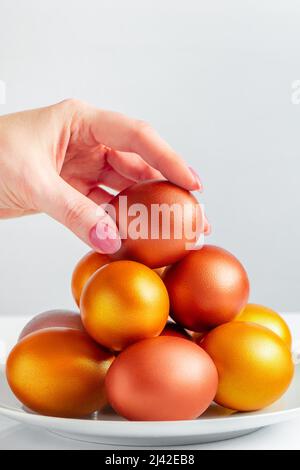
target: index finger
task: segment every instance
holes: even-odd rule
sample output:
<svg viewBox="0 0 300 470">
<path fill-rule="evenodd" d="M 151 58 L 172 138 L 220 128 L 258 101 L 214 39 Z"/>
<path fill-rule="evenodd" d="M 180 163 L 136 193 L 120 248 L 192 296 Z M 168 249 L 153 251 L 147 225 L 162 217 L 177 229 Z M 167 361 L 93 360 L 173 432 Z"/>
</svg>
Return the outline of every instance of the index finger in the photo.
<svg viewBox="0 0 300 470">
<path fill-rule="evenodd" d="M 150 165 L 161 172 L 166 179 L 188 190 L 195 190 L 200 189 L 200 185 L 199 180 L 189 168 L 185 162 L 158 134 L 152 127 L 142 121 L 131 119 L 120 113 L 96 109 L 88 106 L 82 117 L 85 119 L 85 126 L 89 127 L 92 134 L 96 141 L 107 146 L 121 151 L 137 153 Z"/>
</svg>

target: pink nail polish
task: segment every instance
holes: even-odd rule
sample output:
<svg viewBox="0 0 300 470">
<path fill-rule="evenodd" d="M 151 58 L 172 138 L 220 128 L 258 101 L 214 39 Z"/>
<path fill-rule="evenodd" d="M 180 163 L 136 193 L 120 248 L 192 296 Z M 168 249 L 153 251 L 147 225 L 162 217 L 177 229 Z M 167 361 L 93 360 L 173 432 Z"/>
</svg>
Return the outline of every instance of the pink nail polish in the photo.
<svg viewBox="0 0 300 470">
<path fill-rule="evenodd" d="M 106 254 L 112 254 L 118 251 L 121 247 L 121 240 L 119 235 L 115 228 L 106 223 L 100 222 L 92 228 L 89 235 L 90 241 L 94 246 L 98 250 Z"/>
<path fill-rule="evenodd" d="M 201 180 L 197 172 L 191 167 L 189 167 L 190 170 L 193 175 L 198 187 L 198 189 L 201 193 L 203 190 L 203 185 Z"/>
</svg>

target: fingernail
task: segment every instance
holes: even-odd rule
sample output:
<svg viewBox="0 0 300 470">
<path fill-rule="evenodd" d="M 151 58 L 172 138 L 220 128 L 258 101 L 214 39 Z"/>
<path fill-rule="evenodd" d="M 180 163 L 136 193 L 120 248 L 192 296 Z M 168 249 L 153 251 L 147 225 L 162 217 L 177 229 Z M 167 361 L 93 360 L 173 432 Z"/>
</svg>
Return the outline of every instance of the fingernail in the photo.
<svg viewBox="0 0 300 470">
<path fill-rule="evenodd" d="M 89 235 L 90 241 L 96 249 L 104 253 L 108 254 L 112 254 L 118 251 L 121 247 L 121 240 L 119 235 L 115 228 L 110 225 L 106 223 L 101 222 L 92 228 Z"/>
<path fill-rule="evenodd" d="M 201 180 L 197 172 L 191 167 L 189 167 L 190 170 L 193 176 L 198 187 L 198 189 L 201 193 L 203 190 L 203 185 Z"/>
</svg>

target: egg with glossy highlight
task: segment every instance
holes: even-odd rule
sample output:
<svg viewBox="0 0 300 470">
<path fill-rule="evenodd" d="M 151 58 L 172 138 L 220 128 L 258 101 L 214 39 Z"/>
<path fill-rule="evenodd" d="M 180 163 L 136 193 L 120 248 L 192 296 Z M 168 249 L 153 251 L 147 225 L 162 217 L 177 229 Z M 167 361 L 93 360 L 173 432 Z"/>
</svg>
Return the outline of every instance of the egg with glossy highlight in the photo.
<svg viewBox="0 0 300 470">
<path fill-rule="evenodd" d="M 114 358 L 112 354 L 99 346 L 83 332 L 78 330 L 62 328 L 50 328 L 34 332 L 20 340 L 10 353 L 7 361 L 6 370 L 7 379 L 12 391 L 21 402 L 28 408 L 42 415 L 73 418 L 86 416 L 103 408 L 107 403 L 104 382 L 105 376 Z"/>
<path fill-rule="evenodd" d="M 200 345 L 210 356 L 217 368 L 219 377 L 219 383 L 215 401 L 223 407 L 239 411 L 255 411 L 269 406 L 283 395 L 290 385 L 294 372 L 294 367 L 290 350 L 280 337 L 270 330 L 257 324 L 251 323 L 234 321 L 220 326 L 208 333 Z"/>
<path fill-rule="evenodd" d="M 287 345 L 290 349 L 292 342 L 292 338 L 290 330 L 287 324 L 283 318 L 275 311 L 267 307 L 261 305 L 255 304 L 247 304 L 241 313 L 236 317 L 236 321 L 252 322 L 268 328 L 278 335 Z"/>
<path fill-rule="evenodd" d="M 85 328 L 92 338 L 100 344 L 112 350 L 119 351 L 131 344 L 140 340 L 157 336 L 161 333 L 165 326 L 169 315 L 169 297 L 163 281 L 153 270 L 142 264 L 132 261 L 117 261 L 109 264 L 100 269 L 90 278 L 83 291 L 81 299 L 81 316 Z"/>
<path fill-rule="evenodd" d="M 192 251 L 184 258 L 174 265 L 166 269 L 163 275 L 163 279 L 169 293 L 172 319 L 186 329 L 202 333 L 219 325 L 233 320 L 241 311 L 247 303 L 249 294 L 249 281 L 246 271 L 238 259 L 229 252 L 217 246 L 205 245 L 201 249 Z"/>
<path fill-rule="evenodd" d="M 76 265 L 72 275 L 71 285 L 73 297 L 79 307 L 80 303 L 80 299 L 82 291 L 85 285 L 90 278 L 98 269 L 107 264 L 111 261 L 107 255 L 99 253 L 94 251 L 90 251 L 82 258 L 79 261 Z"/>
<path fill-rule="evenodd" d="M 195 245 L 200 235 L 203 231 L 203 216 L 201 208 L 197 200 L 192 193 L 165 180 L 147 180 L 133 185 L 123 191 L 110 202 L 115 211 L 114 217 L 123 240 L 121 249 L 111 257 L 115 260 L 126 259 L 134 260 L 153 268 L 160 268 L 176 262 L 185 256 L 188 249 Z"/>
<path fill-rule="evenodd" d="M 57 327 L 61 327 L 75 329 L 85 331 L 82 323 L 80 314 L 76 312 L 67 310 L 58 310 L 50 310 L 39 314 L 32 318 L 25 326 L 21 332 L 19 336 L 19 340 L 28 335 L 36 331 L 48 328 Z"/>
</svg>

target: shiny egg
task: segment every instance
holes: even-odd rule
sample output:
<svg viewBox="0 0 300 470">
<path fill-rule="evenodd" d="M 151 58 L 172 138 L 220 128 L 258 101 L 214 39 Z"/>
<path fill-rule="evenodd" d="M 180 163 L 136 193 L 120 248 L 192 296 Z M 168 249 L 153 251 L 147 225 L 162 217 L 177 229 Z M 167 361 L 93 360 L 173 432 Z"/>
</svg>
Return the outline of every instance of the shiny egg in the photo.
<svg viewBox="0 0 300 470">
<path fill-rule="evenodd" d="M 11 389 L 18 399 L 29 409 L 43 415 L 72 418 L 77 417 L 83 417 L 102 409 L 107 403 L 104 382 L 105 376 L 114 358 L 112 354 L 106 351 L 89 338 L 87 334 L 78 330 L 62 328 L 51 328 L 37 331 L 23 338 L 13 349 L 9 355 L 6 368 L 7 379 Z"/>
<path fill-rule="evenodd" d="M 131 346 L 125 350 L 116 358 L 107 375 L 105 381 L 108 399 L 110 404 L 118 414 L 130 420 L 144 421 L 189 420 L 197 418 L 209 407 L 216 393 L 218 382 L 218 376 L 216 367 L 206 352 L 190 340 L 169 336 L 160 337 L 141 341 Z"/>
<path fill-rule="evenodd" d="M 188 191 L 165 180 L 148 180 L 133 185 L 116 196 L 110 204 L 116 212 L 109 214 L 115 218 L 123 241 L 121 249 L 111 257 L 115 260 L 128 259 L 140 262 L 152 268 L 160 268 L 180 260 L 187 252 L 190 247 L 195 245 L 203 228 L 202 212 L 197 199 Z M 159 208 L 163 209 L 161 214 Z"/>
<path fill-rule="evenodd" d="M 247 304 L 243 310 L 236 318 L 237 321 L 241 321 L 252 322 L 268 328 L 278 335 L 287 345 L 291 349 L 292 338 L 290 330 L 287 324 L 281 316 L 275 311 L 267 307 L 261 305 L 255 304 Z"/>
<path fill-rule="evenodd" d="M 210 356 L 217 368 L 219 377 L 219 383 L 215 401 L 223 407 L 239 411 L 255 411 L 269 406 L 283 395 L 290 385 L 294 372 L 294 367 L 290 350 L 280 337 L 270 330 L 262 326 L 251 323 L 233 321 L 218 327 L 207 334 L 200 345 Z"/>
<path fill-rule="evenodd" d="M 73 272 L 71 283 L 72 293 L 75 301 L 79 307 L 80 303 L 80 299 L 83 288 L 91 276 L 100 268 L 110 262 L 110 259 L 107 255 L 98 253 L 94 251 L 89 251 L 77 264 Z"/>
<path fill-rule="evenodd" d="M 85 331 L 82 323 L 80 314 L 76 312 L 72 311 L 64 310 L 50 310 L 37 315 L 27 323 L 21 332 L 19 336 L 19 340 L 28 335 L 36 331 L 41 330 L 46 328 L 57 327 L 62 327 L 80 330 Z"/>
<path fill-rule="evenodd" d="M 167 291 L 161 278 L 151 269 L 139 263 L 132 261 L 117 261 L 109 264 L 100 269 L 90 278 L 83 291 L 81 299 L 81 315 L 84 326 L 93 339 L 103 346 L 116 351 L 120 351 L 129 345 L 140 340 L 157 336 L 161 333 L 167 322 L 169 311 L 169 300 Z"/>
<path fill-rule="evenodd" d="M 198 332 L 205 331 L 232 320 L 240 313 L 247 303 L 249 294 L 249 282 L 247 274 L 244 268 L 237 258 L 227 251 L 216 246 L 206 245 L 201 249 L 192 251 L 179 262 L 168 268 L 163 275 L 163 279 L 168 290 L 170 301 L 172 318 L 186 329 Z"/>
</svg>

